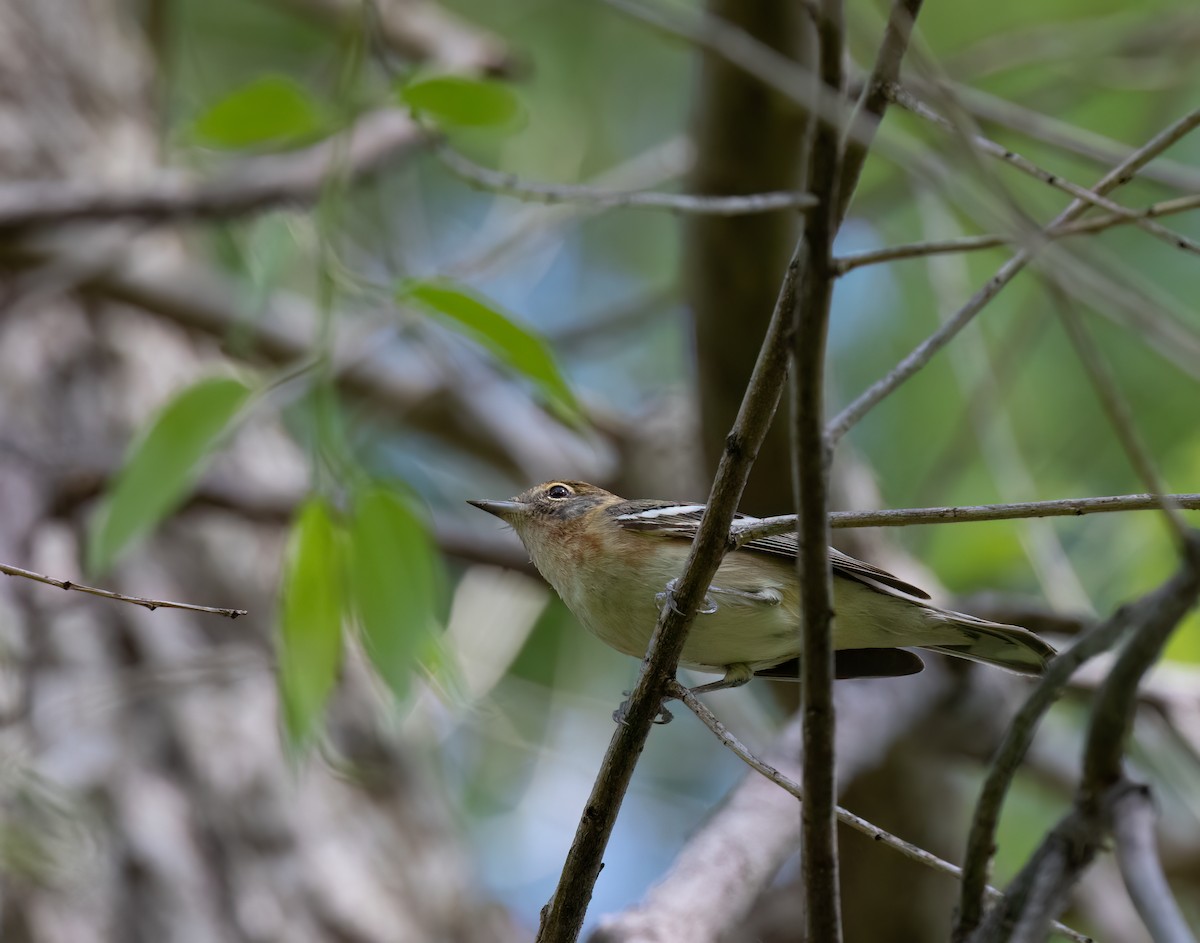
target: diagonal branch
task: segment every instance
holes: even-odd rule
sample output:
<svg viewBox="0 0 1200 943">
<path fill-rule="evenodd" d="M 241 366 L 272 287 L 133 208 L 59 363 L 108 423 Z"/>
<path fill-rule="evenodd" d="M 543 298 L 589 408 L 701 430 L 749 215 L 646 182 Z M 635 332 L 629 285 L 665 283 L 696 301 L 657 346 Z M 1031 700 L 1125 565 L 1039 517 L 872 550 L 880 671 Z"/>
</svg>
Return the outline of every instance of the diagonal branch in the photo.
<svg viewBox="0 0 1200 943">
<path fill-rule="evenodd" d="M 798 783 L 758 757 L 737 738 L 689 689 L 674 680 L 668 688 L 674 697 L 682 701 L 717 738 L 720 742 L 749 766 L 798 800 L 803 801 L 803 791 Z M 906 841 L 838 805 L 834 811 L 838 821 L 912 860 L 936 871 L 958 878 L 962 876 L 961 868 L 910 842 Z M 1090 938 L 1057 921 L 1053 926 L 1057 932 L 1079 943 L 1090 943 Z M 989 885 L 985 890 L 990 899 L 998 899 L 1003 896 L 999 890 Z"/>
<path fill-rule="evenodd" d="M 1092 858 L 1099 843 L 1106 803 L 1119 794 L 1125 740 L 1135 704 L 1138 681 L 1157 657 L 1171 632 L 1200 594 L 1200 540 L 1193 533 L 1186 544 L 1183 567 L 1160 588 L 1125 607 L 1081 637 L 1077 643 L 1056 658 L 1012 722 L 986 778 L 970 829 L 955 940 L 971 939 L 973 943 L 1004 939 L 1017 924 L 1036 928 L 1056 914 L 1060 900 Z M 1132 636 L 1101 689 L 1092 716 L 1084 765 L 1084 777 L 1074 811 L 1052 832 L 1009 889 L 1004 905 L 993 910 L 982 924 L 984 888 L 1001 806 L 1016 770 L 1032 738 L 1036 725 L 1080 664 L 1108 648 L 1132 627 Z"/>
<path fill-rule="evenodd" d="M 1010 258 L 960 310 L 920 344 L 883 378 L 875 383 L 831 420 L 827 427 L 829 438 L 835 443 L 875 406 L 918 372 L 943 348 L 1011 281 L 1034 259 L 1038 247 L 1028 247 Z M 1091 190 L 1103 196 L 1128 181 L 1147 163 L 1200 124 L 1200 109 L 1196 109 L 1173 123 L 1107 173 Z M 1074 221 L 1088 209 L 1090 204 L 1077 198 L 1045 228 L 1051 229 Z"/>
<path fill-rule="evenodd" d="M 910 112 L 952 133 L 960 132 L 968 145 L 986 155 L 998 159 L 1025 174 L 1067 194 L 1122 218 L 1163 242 L 1194 254 L 1200 254 L 1200 244 L 1153 222 L 1137 210 L 1125 207 L 1099 194 L 1077 185 L 1061 175 L 1045 170 L 1021 155 L 1004 146 L 981 135 L 963 132 L 951 121 L 902 88 L 893 85 L 888 89 L 894 103 Z"/>
<path fill-rule="evenodd" d="M 858 135 L 848 137 L 845 143 L 838 189 L 838 219 L 844 218 L 858 183 L 875 133 L 890 102 L 889 89 L 898 81 L 902 61 L 910 40 L 923 0 L 894 0 L 885 29 L 883 39 L 872 70 L 863 87 L 851 126 L 861 129 Z"/>
<path fill-rule="evenodd" d="M 779 400 L 787 366 L 788 336 L 797 294 L 799 246 L 788 267 L 761 352 L 721 458 L 703 519 L 675 590 L 673 603 L 664 604 L 623 719 L 613 736 L 587 802 L 554 895 L 543 911 L 537 943 L 572 943 L 578 936 L 611 832 L 638 759 L 679 660 L 687 630 L 725 552 L 729 528 L 751 468 Z"/>
</svg>

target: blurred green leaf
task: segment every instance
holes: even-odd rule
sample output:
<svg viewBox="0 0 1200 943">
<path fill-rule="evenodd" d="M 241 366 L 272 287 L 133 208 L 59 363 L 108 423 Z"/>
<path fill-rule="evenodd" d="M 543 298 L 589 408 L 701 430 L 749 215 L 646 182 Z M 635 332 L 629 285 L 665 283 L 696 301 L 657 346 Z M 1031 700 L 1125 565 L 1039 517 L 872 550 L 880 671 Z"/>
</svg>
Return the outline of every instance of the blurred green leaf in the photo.
<svg viewBox="0 0 1200 943">
<path fill-rule="evenodd" d="M 279 684 L 285 731 L 292 748 L 299 748 L 306 744 L 319 726 L 323 709 L 337 677 L 342 653 L 341 625 L 344 606 L 343 572 L 338 531 L 328 506 L 322 499 L 312 498 L 303 505 L 297 516 L 289 538 L 284 572 L 279 637 Z"/>
<path fill-rule="evenodd" d="M 409 280 L 401 284 L 396 296 L 402 302 L 414 302 L 442 317 L 453 327 L 483 345 L 499 360 L 532 382 L 540 395 L 559 418 L 576 427 L 583 426 L 584 420 L 579 404 L 566 382 L 547 343 L 537 334 L 520 325 L 493 303 L 454 283 L 443 280 L 431 281 Z"/>
<path fill-rule="evenodd" d="M 204 462 L 251 391 L 243 383 L 227 378 L 214 378 L 202 381 L 178 394 L 159 414 L 141 440 L 134 445 L 103 506 L 93 522 L 88 547 L 88 571 L 95 574 L 105 571 L 129 544 L 144 535 L 177 506 L 202 469 Z"/>
<path fill-rule="evenodd" d="M 493 127 L 511 125 L 524 113 L 520 101 L 511 88 L 501 83 L 454 76 L 444 76 L 410 82 L 400 87 L 397 93 L 400 100 L 414 110 L 442 125 L 465 127 Z"/>
<path fill-rule="evenodd" d="M 248 148 L 254 145 L 292 143 L 321 132 L 326 123 L 321 110 L 304 88 L 290 78 L 280 75 L 266 75 L 239 88 L 213 105 L 195 120 L 192 130 L 197 139 L 209 146 L 232 149 Z"/>
<path fill-rule="evenodd" d="M 356 496 L 350 528 L 350 588 L 369 658 L 398 700 L 406 694 L 413 665 L 435 629 L 442 579 L 439 558 L 421 519 L 402 497 L 380 486 L 371 486 Z"/>
</svg>

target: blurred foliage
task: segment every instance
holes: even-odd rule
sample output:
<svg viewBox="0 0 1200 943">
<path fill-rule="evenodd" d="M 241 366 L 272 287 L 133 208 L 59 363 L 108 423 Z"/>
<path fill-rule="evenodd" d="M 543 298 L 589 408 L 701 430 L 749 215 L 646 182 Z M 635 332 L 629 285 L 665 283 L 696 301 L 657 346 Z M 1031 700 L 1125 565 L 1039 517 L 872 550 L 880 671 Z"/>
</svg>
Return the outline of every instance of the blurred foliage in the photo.
<svg viewBox="0 0 1200 943">
<path fill-rule="evenodd" d="M 397 92 L 400 102 L 411 108 L 416 115 L 427 118 L 440 126 L 489 127 L 513 126 L 523 114 L 520 102 L 511 88 L 497 82 L 488 82 L 455 76 L 443 76 L 411 81 L 402 85 Z"/>
<path fill-rule="evenodd" d="M 184 499 L 208 457 L 251 392 L 243 383 L 227 378 L 213 378 L 196 384 L 176 395 L 150 424 L 143 437 L 132 446 L 129 456 L 93 522 L 88 545 L 88 570 L 94 573 L 104 573 L 130 542 L 146 534 Z"/>
</svg>

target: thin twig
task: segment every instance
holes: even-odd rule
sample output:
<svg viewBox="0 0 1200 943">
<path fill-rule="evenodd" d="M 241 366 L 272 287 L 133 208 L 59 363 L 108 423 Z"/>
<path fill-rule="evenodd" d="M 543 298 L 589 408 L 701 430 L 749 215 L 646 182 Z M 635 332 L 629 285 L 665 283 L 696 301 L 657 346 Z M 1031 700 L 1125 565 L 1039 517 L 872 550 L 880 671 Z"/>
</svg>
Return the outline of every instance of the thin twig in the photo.
<svg viewBox="0 0 1200 943">
<path fill-rule="evenodd" d="M 1137 210 L 1127 208 L 1083 187 L 1076 185 L 1061 175 L 1045 170 L 1021 155 L 986 137 L 976 134 L 963 134 L 968 144 L 986 155 L 1001 160 L 1019 171 L 1052 187 L 1122 218 L 1163 242 L 1194 254 L 1200 254 L 1200 244 L 1151 221 Z M 952 133 L 960 131 L 954 123 L 899 86 L 893 85 L 888 88 L 894 103 L 910 112 Z"/>
<path fill-rule="evenodd" d="M 1155 811 L 1148 788 L 1127 791 L 1113 806 L 1113 832 L 1116 859 L 1130 897 L 1154 943 L 1196 943 L 1196 938 L 1189 929 L 1166 879 L 1159 859 L 1155 837 Z"/>
<path fill-rule="evenodd" d="M 1130 150 L 1127 144 L 1033 110 L 1020 104 L 974 87 L 953 83 L 948 87 L 967 111 L 978 120 L 1002 126 L 1035 140 L 1083 157 L 1104 166 L 1123 160 Z M 1164 157 L 1141 174 L 1147 179 L 1185 191 L 1194 191 L 1200 188 L 1200 173 L 1195 166 Z M 919 81 L 916 85 L 918 91 L 925 91 L 924 86 Z"/>
<path fill-rule="evenodd" d="M 883 378 L 875 383 L 831 420 L 827 427 L 831 441 L 835 443 L 875 406 L 920 370 L 968 324 L 1036 255 L 1036 247 L 1026 247 L 1010 258 L 960 310 L 920 344 Z M 1200 109 L 1196 109 L 1173 123 L 1107 173 L 1092 189 L 1094 193 L 1104 195 L 1133 178 L 1140 168 L 1200 124 Z M 1072 222 L 1087 210 L 1091 204 L 1076 199 L 1045 228 L 1050 229 Z"/>
<path fill-rule="evenodd" d="M 656 191 L 616 191 L 585 184 L 551 184 L 524 180 L 515 175 L 480 166 L 446 145 L 440 145 L 434 150 L 440 161 L 453 174 L 473 186 L 521 199 L 546 203 L 577 202 L 600 208 L 625 207 L 658 208 L 680 213 L 725 216 L 737 216 L 771 212 L 783 209 L 805 210 L 815 205 L 816 199 L 812 194 L 786 191 L 729 196 L 679 194 Z"/>
<path fill-rule="evenodd" d="M 1178 508 L 1189 510 L 1200 510 L 1200 493 L 1163 495 L 1139 494 L 972 506 L 952 506 L 829 513 L 832 528 L 884 527 L 1008 520 L 1130 511 L 1160 510 L 1165 501 Z M 740 520 L 731 527 L 730 548 L 735 549 L 755 539 L 794 532 L 796 528 L 796 515 L 782 515 L 759 519 Z"/>
<path fill-rule="evenodd" d="M 59 580 L 49 576 L 9 565 L 0 563 L 0 573 L 10 576 L 20 577 L 66 590 L 71 590 L 117 601 L 144 607 L 152 611 L 159 608 L 171 608 L 217 615 L 233 619 L 247 614 L 247 610 L 226 608 L 210 607 L 172 601 L 130 596 L 105 589 L 93 587 L 66 580 Z"/>
<path fill-rule="evenodd" d="M 705 513 L 674 593 L 674 605 L 664 604 L 637 682 L 609 746 L 586 805 L 552 899 L 543 910 L 537 943 L 572 943 L 578 936 L 616 816 L 680 655 L 687 630 L 725 551 L 728 531 L 752 465 L 777 406 L 787 366 L 789 329 L 796 296 L 800 246 L 789 264 L 763 346 L 718 467 Z"/>
<path fill-rule="evenodd" d="M 919 258 L 932 255 L 975 251 L 1013 244 L 1020 240 L 1016 235 L 986 234 L 912 243 L 846 254 L 835 259 L 835 270 L 842 275 L 861 267 L 894 261 Z M 1069 236 L 1095 233 L 1132 222 L 1132 218 L 1156 218 L 1200 208 L 1200 193 L 1163 201 L 1130 211 L 1131 215 L 1122 215 L 1110 213 L 1045 231 L 1043 236 L 1048 240 L 1054 240 Z"/>
<path fill-rule="evenodd" d="M 803 801 L 803 791 L 800 785 L 757 756 L 736 737 L 688 688 L 673 680 L 668 687 L 668 693 L 685 704 L 722 744 L 749 766 L 798 800 Z M 838 805 L 834 813 L 838 821 L 914 861 L 939 872 L 961 879 L 962 869 L 930 852 L 879 827 Z M 1054 923 L 1054 930 L 1078 943 L 1091 943 L 1091 938 L 1061 923 Z M 986 889 L 989 898 L 997 899 L 1003 896 L 997 888 L 988 885 Z"/>
</svg>

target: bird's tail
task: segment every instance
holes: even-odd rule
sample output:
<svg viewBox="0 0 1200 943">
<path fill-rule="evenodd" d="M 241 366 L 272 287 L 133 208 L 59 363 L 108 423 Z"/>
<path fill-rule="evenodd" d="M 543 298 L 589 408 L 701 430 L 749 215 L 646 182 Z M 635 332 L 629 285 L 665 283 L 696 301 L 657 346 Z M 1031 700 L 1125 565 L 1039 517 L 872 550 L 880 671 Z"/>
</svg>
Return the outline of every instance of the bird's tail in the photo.
<svg viewBox="0 0 1200 943">
<path fill-rule="evenodd" d="M 1046 664 L 1056 653 L 1055 649 L 1036 635 L 1023 627 L 991 622 L 958 612 L 940 611 L 939 615 L 953 628 L 957 637 L 955 641 L 939 644 L 927 644 L 920 647 L 928 650 L 1006 669 L 1026 675 L 1038 675 L 1043 672 Z"/>
</svg>

